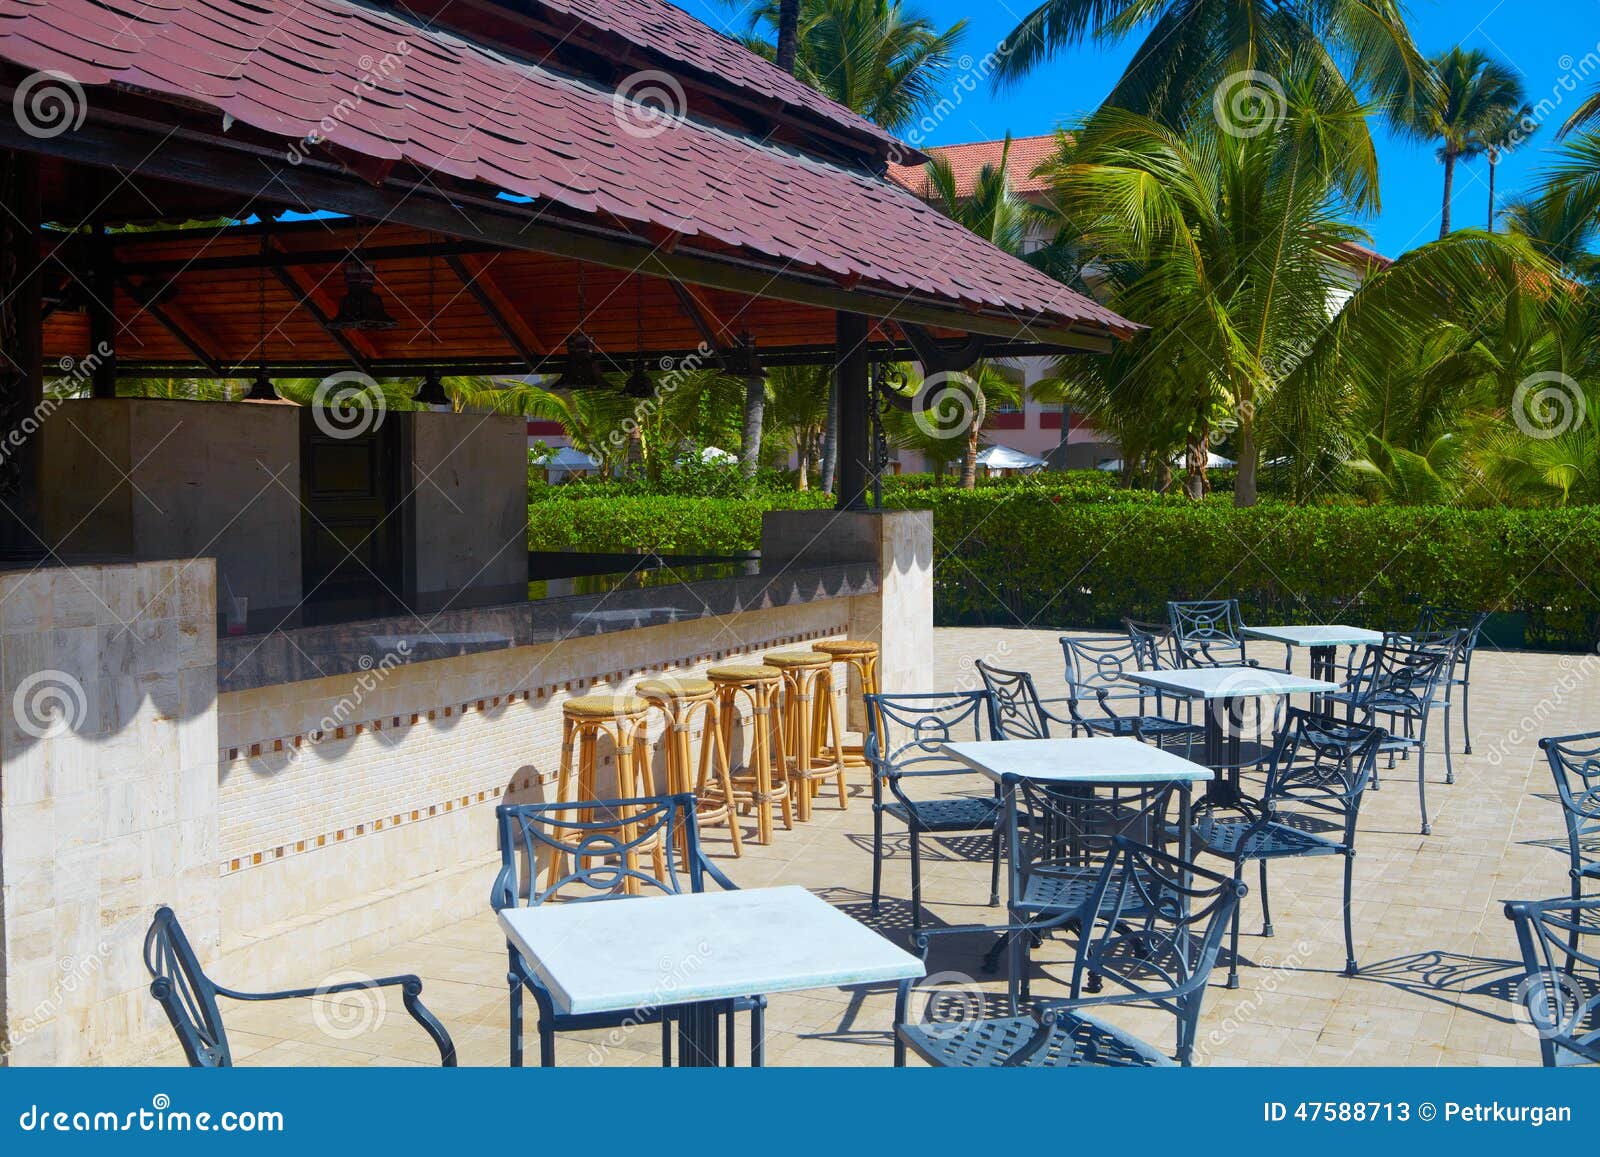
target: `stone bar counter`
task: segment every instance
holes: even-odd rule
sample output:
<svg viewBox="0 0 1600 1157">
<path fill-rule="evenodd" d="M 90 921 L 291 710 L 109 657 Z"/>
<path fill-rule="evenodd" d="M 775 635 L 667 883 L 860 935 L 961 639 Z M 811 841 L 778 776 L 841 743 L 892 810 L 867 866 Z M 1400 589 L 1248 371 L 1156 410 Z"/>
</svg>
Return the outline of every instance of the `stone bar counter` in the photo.
<svg viewBox="0 0 1600 1157">
<path fill-rule="evenodd" d="M 253 610 L 232 635 L 211 558 L 52 569 L 0 576 L 0 695 L 13 706 L 37 697 L 40 673 L 63 683 L 68 724 L 6 712 L 0 732 L 0 879 L 4 880 L 3 1026 L 10 1063 L 128 1063 L 147 1057 L 171 1037 L 148 991 L 140 944 L 155 907 L 171 903 L 214 974 L 243 989 L 317 982 L 355 956 L 375 953 L 482 910 L 497 862 L 494 806 L 547 797 L 560 761 L 561 703 L 591 690 L 625 690 L 653 674 L 698 672 L 721 661 L 759 662 L 763 653 L 845 636 L 879 641 L 885 690 L 927 690 L 932 648 L 931 517 L 928 512 L 802 512 L 768 514 L 759 572 L 743 566 L 707 577 L 535 599 L 470 595 L 428 611 L 318 622 Z"/>
</svg>

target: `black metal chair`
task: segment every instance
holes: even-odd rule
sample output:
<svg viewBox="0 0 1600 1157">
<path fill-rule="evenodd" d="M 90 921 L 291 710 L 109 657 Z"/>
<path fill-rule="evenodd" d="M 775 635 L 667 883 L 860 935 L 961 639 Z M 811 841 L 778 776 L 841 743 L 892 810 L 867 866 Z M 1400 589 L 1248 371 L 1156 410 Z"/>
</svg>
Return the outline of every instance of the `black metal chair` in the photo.
<svg viewBox="0 0 1600 1157">
<path fill-rule="evenodd" d="M 1451 724 L 1454 706 L 1455 673 L 1462 668 L 1470 640 L 1470 631 L 1465 627 L 1426 632 L 1385 632 L 1385 641 L 1388 645 L 1411 647 L 1419 650 L 1437 652 L 1445 657 L 1445 665 L 1438 681 L 1431 706 L 1443 710 L 1444 724 L 1444 741 L 1447 771 L 1445 783 L 1454 783 L 1453 750 L 1450 744 Z"/>
<path fill-rule="evenodd" d="M 1490 612 L 1465 610 L 1424 604 L 1420 610 L 1415 630 L 1417 635 L 1429 635 L 1447 631 L 1461 630 L 1466 632 L 1459 654 L 1446 677 L 1446 698 L 1453 701 L 1455 688 L 1461 691 L 1461 715 L 1465 754 L 1472 754 L 1470 718 L 1470 680 L 1472 661 Z M 1448 716 L 1445 739 L 1449 742 Z"/>
<path fill-rule="evenodd" d="M 912 920 L 913 929 L 922 927 L 921 835 L 940 833 L 989 833 L 991 849 L 991 905 L 998 904 L 1001 825 L 1001 805 L 998 784 L 988 795 L 912 795 L 909 789 L 912 781 L 925 789 L 953 776 L 972 777 L 973 770 L 939 751 L 942 743 L 981 739 L 981 724 L 987 714 L 988 694 L 982 690 L 946 693 L 870 694 L 865 696 L 869 728 L 864 750 L 871 770 L 874 814 L 872 907 L 875 912 L 880 904 L 883 851 L 883 818 L 887 815 L 906 825 L 909 838 Z"/>
<path fill-rule="evenodd" d="M 636 893 L 666 895 L 703 892 L 708 877 L 726 891 L 737 887 L 703 855 L 699 840 L 695 798 L 691 793 L 637 798 L 498 805 L 496 811 L 501 867 L 492 886 L 490 901 L 495 911 L 554 902 L 577 903 L 625 900 Z M 531 992 L 537 1006 L 540 1066 L 554 1067 L 557 1033 L 660 1023 L 663 1064 L 671 1061 L 672 1027 L 666 1009 L 657 1006 L 602 1013 L 576 1014 L 557 1012 L 548 989 L 514 946 L 507 942 L 511 1066 L 523 1065 L 523 991 Z M 722 1002 L 722 1014 L 745 1011 L 751 1013 L 750 1057 L 753 1066 L 762 1064 L 764 996 L 749 996 Z M 641 852 L 660 846 L 665 870 L 659 876 L 634 866 Z M 553 856 L 573 869 L 550 881 L 546 872 Z M 734 1020 L 727 1014 L 727 1058 L 734 1056 Z"/>
<path fill-rule="evenodd" d="M 1504 913 L 1514 924 L 1526 974 L 1517 994 L 1539 1036 L 1542 1061 L 1546 1067 L 1564 1067 L 1582 1064 L 1600 1064 L 1600 897 L 1577 901 L 1565 898 L 1507 902 Z"/>
<path fill-rule="evenodd" d="M 1413 646 L 1391 639 L 1380 645 L 1368 647 L 1358 668 L 1342 690 L 1324 695 L 1324 702 L 1345 704 L 1349 720 L 1380 727 L 1386 732 L 1379 751 L 1389 754 L 1416 754 L 1421 835 L 1431 834 L 1426 797 L 1426 758 L 1431 710 L 1437 699 L 1437 689 L 1450 660 L 1447 649 Z M 1446 764 L 1449 769 L 1452 760 L 1446 745 Z"/>
<path fill-rule="evenodd" d="M 406 1012 L 429 1034 L 439 1050 L 441 1066 L 456 1067 L 456 1049 L 446 1029 L 421 1002 L 422 981 L 410 974 L 371 979 L 363 978 L 315 987 L 264 993 L 247 993 L 218 986 L 205 973 L 173 910 L 165 905 L 157 910 L 144 942 L 144 960 L 151 977 L 150 994 L 161 1005 L 177 1035 L 191 1067 L 233 1067 L 233 1059 L 216 997 L 245 1002 L 338 996 L 346 993 L 369 992 L 375 1000 L 383 988 L 399 987 Z"/>
<path fill-rule="evenodd" d="M 1551 768 L 1563 812 L 1569 847 L 1569 874 L 1573 901 L 1585 899 L 1584 881 L 1593 881 L 1600 886 L 1600 731 L 1559 737 L 1542 738 L 1539 743 Z"/>
<path fill-rule="evenodd" d="M 1009 988 L 1013 1001 L 1030 995 L 1031 949 L 1053 931 L 1079 929 L 1092 905 L 1102 870 L 1120 839 L 1158 849 L 1169 843 L 1188 843 L 1183 829 L 1189 814 L 1182 808 L 1173 816 L 1174 801 L 1183 802 L 1183 787 L 1169 783 L 1112 786 L 1047 784 L 1016 776 L 1003 778 L 1008 876 L 1007 909 L 1010 923 L 1028 933 L 1004 937 L 990 954 L 996 960 L 1000 951 L 1008 948 Z"/>
<path fill-rule="evenodd" d="M 1069 715 L 1063 716 L 1051 711 L 1045 704 L 1064 701 L 1059 699 L 1045 700 L 1040 697 L 1030 673 L 1001 669 L 979 659 L 974 665 L 985 687 L 990 721 L 990 733 L 992 739 L 1044 739 L 1052 737 L 1052 724 L 1065 728 L 1069 734 L 1076 734 L 1077 721 Z"/>
<path fill-rule="evenodd" d="M 1236 599 L 1169 601 L 1167 605 L 1174 653 L 1179 667 L 1260 666 L 1259 662 L 1248 658 L 1239 603 Z M 1286 645 L 1284 669 L 1289 667 L 1289 649 Z"/>
<path fill-rule="evenodd" d="M 1174 668 L 1179 665 L 1171 625 L 1165 622 L 1157 623 L 1124 618 L 1122 621 L 1130 643 L 1134 649 L 1136 662 L 1139 670 L 1157 670 Z"/>
<path fill-rule="evenodd" d="M 1347 956 L 1345 976 L 1357 976 L 1351 910 L 1357 817 L 1385 733 L 1379 729 L 1291 708 L 1273 751 L 1264 793 L 1260 801 L 1203 801 L 1195 806 L 1195 840 L 1201 849 L 1231 861 L 1235 878 L 1241 877 L 1246 862 L 1258 861 L 1264 937 L 1273 935 L 1268 886 L 1268 865 L 1271 860 L 1319 856 L 1343 856 L 1344 862 L 1343 922 Z M 1238 988 L 1239 909 L 1235 910 L 1231 932 L 1228 988 Z"/>
<path fill-rule="evenodd" d="M 1025 1012 L 1002 1017 L 962 1015 L 954 1019 L 930 1018 L 928 1009 L 913 1020 L 910 1007 L 914 981 L 901 982 L 896 1001 L 895 1065 L 903 1067 L 909 1050 L 931 1065 L 946 1067 L 1148 1067 L 1172 1065 L 1172 1060 L 1156 1048 L 1098 1015 L 1122 1005 L 1150 1005 L 1174 1015 L 1177 1023 L 1175 1057 L 1181 1066 L 1192 1063 L 1199 1014 L 1224 933 L 1246 888 L 1239 880 L 1209 871 L 1126 839 L 1117 839 L 1097 873 L 1075 953 L 1069 999 L 1042 1001 Z M 1017 937 L 1033 930 L 1026 924 L 1002 929 L 963 927 L 925 931 L 917 940 L 925 961 L 935 936 L 990 931 Z M 1083 995 L 1090 982 L 1110 980 L 1123 991 Z"/>
<path fill-rule="evenodd" d="M 1161 745 L 1183 743 L 1186 757 L 1196 741 L 1203 741 L 1204 726 L 1166 716 L 1164 698 L 1157 692 L 1126 680 L 1126 672 L 1142 669 L 1138 645 L 1128 638 L 1081 639 L 1063 635 L 1059 640 L 1064 652 L 1068 709 L 1074 738 L 1079 734 L 1130 737 Z M 1098 714 L 1085 712 L 1084 705 L 1092 702 L 1099 710 Z M 1133 708 L 1131 713 L 1119 714 L 1116 707 Z M 1147 710 L 1153 698 L 1156 710 Z"/>
</svg>

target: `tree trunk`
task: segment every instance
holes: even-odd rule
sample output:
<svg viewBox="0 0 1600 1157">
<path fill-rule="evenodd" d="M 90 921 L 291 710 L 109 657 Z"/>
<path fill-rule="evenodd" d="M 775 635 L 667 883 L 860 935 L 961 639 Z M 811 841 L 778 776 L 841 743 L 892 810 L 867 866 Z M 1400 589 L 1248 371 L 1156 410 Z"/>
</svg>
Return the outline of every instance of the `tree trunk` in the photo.
<svg viewBox="0 0 1600 1157">
<path fill-rule="evenodd" d="M 1496 198 L 1495 193 L 1496 175 L 1498 160 L 1496 151 L 1491 150 L 1488 155 L 1489 178 L 1488 183 L 1488 215 L 1487 228 L 1490 233 L 1495 232 L 1496 222 Z"/>
<path fill-rule="evenodd" d="M 1186 474 L 1184 490 L 1187 497 L 1197 501 L 1204 498 L 1206 490 L 1206 475 L 1209 453 L 1209 445 L 1206 430 L 1202 429 L 1191 436 L 1186 446 L 1185 461 Z"/>
<path fill-rule="evenodd" d="M 793 75 L 796 53 L 799 0 L 780 0 L 778 18 L 776 57 L 776 66 Z"/>
<path fill-rule="evenodd" d="M 745 479 L 752 479 L 758 472 L 764 420 L 764 411 L 766 396 L 766 382 L 764 376 L 753 375 L 745 379 L 745 396 L 740 459 L 740 472 Z"/>
<path fill-rule="evenodd" d="M 1157 491 L 1165 495 L 1171 488 L 1173 479 L 1173 471 L 1169 461 L 1164 457 L 1159 460 L 1157 475 Z"/>
<path fill-rule="evenodd" d="M 1444 187 L 1441 220 L 1440 239 L 1446 238 L 1451 231 L 1451 206 L 1453 194 L 1454 173 L 1456 160 L 1455 154 L 1451 152 L 1446 152 L 1443 158 L 1445 169 Z"/>
<path fill-rule="evenodd" d="M 1257 503 L 1257 462 L 1258 454 L 1253 431 L 1253 416 L 1241 415 L 1236 439 L 1237 469 L 1233 504 L 1237 507 L 1250 507 Z"/>
<path fill-rule="evenodd" d="M 969 490 L 975 489 L 976 477 L 976 460 L 979 450 L 980 430 L 975 422 L 967 432 L 965 449 L 962 456 L 960 482 L 961 488 Z"/>
<path fill-rule="evenodd" d="M 828 494 L 834 491 L 838 444 L 838 377 L 836 372 L 830 375 L 828 398 L 824 429 L 819 483 L 822 490 Z"/>
</svg>

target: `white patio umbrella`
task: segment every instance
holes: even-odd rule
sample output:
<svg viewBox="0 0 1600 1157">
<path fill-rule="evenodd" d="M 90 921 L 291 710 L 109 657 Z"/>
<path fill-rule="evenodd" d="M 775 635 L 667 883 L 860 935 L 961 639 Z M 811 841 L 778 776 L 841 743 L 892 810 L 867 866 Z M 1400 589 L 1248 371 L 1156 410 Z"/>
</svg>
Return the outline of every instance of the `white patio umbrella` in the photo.
<svg viewBox="0 0 1600 1157">
<path fill-rule="evenodd" d="M 979 466 L 991 469 L 1025 470 L 1036 469 L 1045 465 L 1045 460 L 1003 445 L 995 444 L 984 448 L 976 457 L 975 462 Z"/>
</svg>

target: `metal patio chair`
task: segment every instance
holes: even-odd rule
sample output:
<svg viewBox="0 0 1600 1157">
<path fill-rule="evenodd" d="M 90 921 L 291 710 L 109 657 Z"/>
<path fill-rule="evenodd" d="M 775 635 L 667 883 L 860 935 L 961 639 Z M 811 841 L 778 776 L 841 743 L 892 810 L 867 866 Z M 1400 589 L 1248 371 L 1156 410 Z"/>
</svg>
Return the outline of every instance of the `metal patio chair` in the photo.
<svg viewBox="0 0 1600 1157">
<path fill-rule="evenodd" d="M 502 864 L 491 889 L 490 904 L 496 912 L 516 906 L 532 907 L 552 902 L 576 903 L 624 901 L 635 894 L 660 895 L 703 892 L 707 877 L 727 891 L 737 887 L 702 854 L 693 793 L 611 800 L 592 800 L 500 805 L 495 809 Z M 558 1033 L 660 1023 L 664 1064 L 671 1059 L 672 1026 L 662 1006 L 592 1014 L 558 1013 L 548 989 L 514 946 L 508 942 L 509 1038 L 511 1067 L 523 1065 L 523 992 L 531 993 L 537 1006 L 540 1067 L 554 1067 L 556 1038 Z M 764 996 L 749 996 L 723 1001 L 722 1013 L 747 1011 L 751 1014 L 750 1054 L 753 1067 L 762 1064 Z M 637 867 L 640 852 L 658 847 L 662 850 L 664 870 L 658 875 Z M 572 868 L 541 888 L 540 877 L 548 877 L 547 862 L 556 859 Z M 729 1064 L 734 1054 L 734 1017 L 726 1017 Z"/>
<path fill-rule="evenodd" d="M 1387 733 L 1380 745 L 1381 753 L 1416 755 L 1421 834 L 1431 834 L 1426 797 L 1426 759 L 1431 711 L 1438 698 L 1438 686 L 1449 664 L 1449 649 L 1413 646 L 1388 638 L 1385 643 L 1367 647 L 1359 666 L 1343 690 L 1323 695 L 1324 702 L 1345 704 L 1348 720 L 1379 727 Z M 1451 755 L 1446 744 L 1446 770 L 1451 768 Z"/>
<path fill-rule="evenodd" d="M 1539 1036 L 1541 1056 L 1546 1068 L 1600 1063 L 1600 897 L 1577 901 L 1565 898 L 1507 902 L 1504 914 L 1514 923 L 1525 972 L 1517 991 L 1518 998 Z"/>
<path fill-rule="evenodd" d="M 1461 715 L 1465 754 L 1472 754 L 1470 718 L 1470 681 L 1472 661 L 1490 612 L 1484 611 L 1470 611 L 1424 604 L 1420 610 L 1415 633 L 1421 636 L 1445 631 L 1464 630 L 1466 634 L 1457 659 L 1446 677 L 1446 698 L 1453 700 L 1455 690 L 1459 688 L 1461 695 Z M 1448 720 L 1445 741 L 1449 742 Z"/>
<path fill-rule="evenodd" d="M 1541 738 L 1539 744 L 1551 768 L 1563 813 L 1569 848 L 1569 874 L 1572 900 L 1585 899 L 1584 881 L 1593 881 L 1600 888 L 1600 731 L 1566 736 Z"/>
<path fill-rule="evenodd" d="M 1179 665 L 1171 626 L 1168 622 L 1157 623 L 1125 618 L 1122 621 L 1130 643 L 1134 649 L 1136 662 L 1139 670 L 1157 670 L 1174 668 Z"/>
<path fill-rule="evenodd" d="M 1008 951 L 1008 991 L 1013 1002 L 1031 994 L 1031 950 L 1055 931 L 1076 932 L 1083 927 L 1095 901 L 1100 875 L 1120 840 L 1158 849 L 1167 844 L 1187 843 L 1185 829 L 1189 816 L 1182 787 L 1167 783 L 1112 786 L 1047 784 L 1008 774 L 1003 780 L 1007 858 L 1007 908 L 1010 924 L 1027 932 L 1007 935 L 998 942 L 986 962 L 991 969 L 1001 951 Z M 1173 816 L 1175 800 L 1181 805 Z"/>
<path fill-rule="evenodd" d="M 1195 805 L 1194 837 L 1198 848 L 1231 861 L 1235 878 L 1239 878 L 1247 861 L 1258 862 L 1264 937 L 1273 936 L 1268 887 L 1268 863 L 1274 860 L 1320 856 L 1342 856 L 1344 861 L 1343 918 L 1347 957 L 1344 975 L 1357 976 L 1351 912 L 1357 817 L 1385 733 L 1379 729 L 1291 707 L 1272 754 L 1264 794 L 1259 801 L 1238 800 L 1225 803 L 1207 799 Z M 1239 911 L 1236 907 L 1231 927 L 1228 988 L 1238 988 Z"/>
<path fill-rule="evenodd" d="M 921 836 L 925 834 L 988 833 L 991 847 L 991 905 L 998 904 L 1002 805 L 997 784 L 987 795 L 913 793 L 913 786 L 927 790 L 954 776 L 974 776 L 971 768 L 938 751 L 942 743 L 981 739 L 981 726 L 987 715 L 988 694 L 982 691 L 865 695 L 868 732 L 864 751 L 871 769 L 874 814 L 872 908 L 879 909 L 883 858 L 883 819 L 887 815 L 906 825 L 909 837 L 912 927 L 922 927 Z"/>
<path fill-rule="evenodd" d="M 1200 1010 L 1225 930 L 1246 888 L 1239 880 L 1212 872 L 1125 839 L 1117 839 L 1100 869 L 1085 908 L 1087 914 L 1075 953 L 1069 998 L 1041 1001 L 1022 1014 L 994 1017 L 964 1007 L 957 1017 L 943 1020 L 934 1006 L 911 1018 L 912 979 L 900 983 L 896 1004 L 895 1064 L 903 1067 L 909 1050 L 931 1065 L 946 1067 L 1170 1067 L 1173 1059 L 1100 1015 L 1123 1005 L 1151 1005 L 1173 1015 L 1177 1024 L 1175 1057 L 1180 1066 L 1191 1064 Z M 963 927 L 925 931 L 917 940 L 925 961 L 935 936 L 991 931 L 1013 936 L 1029 932 L 1025 924 L 1002 929 Z M 1093 980 L 1110 981 L 1124 991 L 1083 995 Z"/>
<path fill-rule="evenodd" d="M 1172 642 L 1179 667 L 1260 666 L 1259 661 L 1248 659 L 1241 613 L 1237 599 L 1169 601 L 1167 605 Z M 1285 646 L 1284 670 L 1289 668 L 1290 647 Z"/>
<path fill-rule="evenodd" d="M 149 992 L 165 1011 L 191 1067 L 232 1067 L 234 1062 L 216 997 L 245 1002 L 258 1002 L 335 996 L 366 991 L 375 1000 L 384 988 L 399 987 L 406 1012 L 424 1029 L 439 1049 L 441 1066 L 456 1067 L 456 1050 L 447 1030 L 421 1002 L 422 981 L 410 974 L 371 979 L 364 978 L 315 987 L 263 993 L 247 993 L 219 986 L 206 975 L 173 910 L 165 905 L 156 911 L 144 943 L 144 961 L 152 979 Z"/>
<path fill-rule="evenodd" d="M 991 739 L 1044 739 L 1052 737 L 1052 724 L 1065 729 L 1068 734 L 1076 734 L 1077 721 L 1070 715 L 1062 715 L 1050 710 L 1049 706 L 1066 700 L 1041 698 L 1030 673 L 999 668 L 983 660 L 976 660 L 975 665 L 987 695 Z"/>
<path fill-rule="evenodd" d="M 1186 758 L 1196 741 L 1203 741 L 1204 726 L 1166 716 L 1164 698 L 1157 692 L 1126 680 L 1126 672 L 1141 670 L 1138 644 L 1121 637 L 1086 639 L 1063 636 L 1058 639 L 1064 651 L 1068 711 L 1072 724 L 1072 735 L 1126 736 L 1152 742 L 1158 745 L 1183 743 Z M 1086 703 L 1098 707 L 1098 714 L 1084 711 Z M 1148 710 L 1152 699 L 1156 710 Z"/>
</svg>

